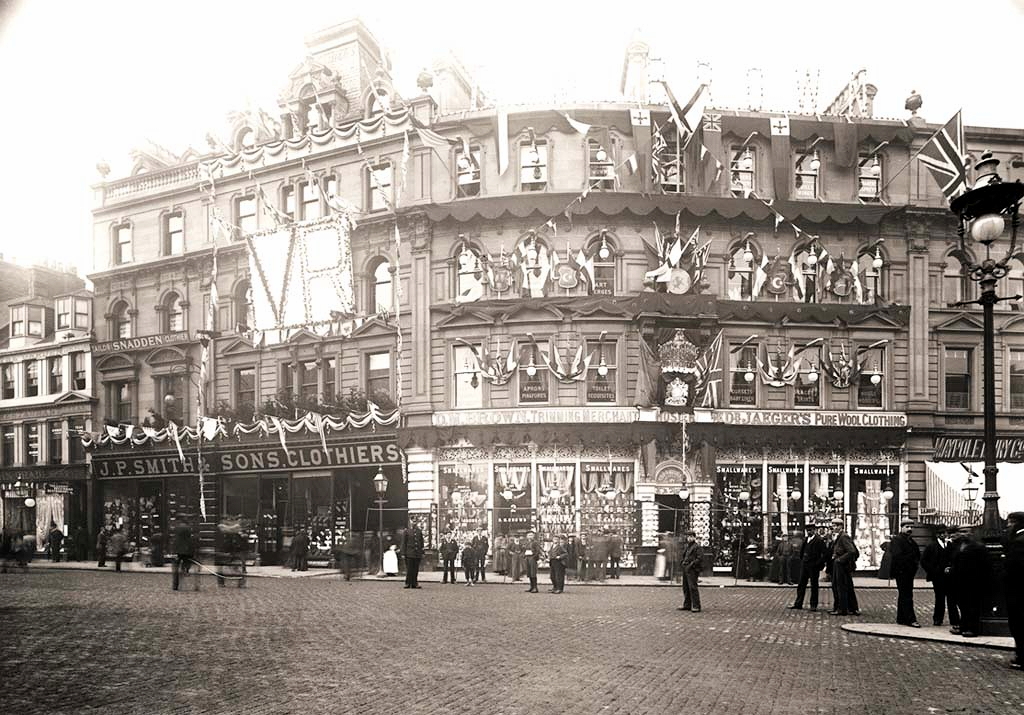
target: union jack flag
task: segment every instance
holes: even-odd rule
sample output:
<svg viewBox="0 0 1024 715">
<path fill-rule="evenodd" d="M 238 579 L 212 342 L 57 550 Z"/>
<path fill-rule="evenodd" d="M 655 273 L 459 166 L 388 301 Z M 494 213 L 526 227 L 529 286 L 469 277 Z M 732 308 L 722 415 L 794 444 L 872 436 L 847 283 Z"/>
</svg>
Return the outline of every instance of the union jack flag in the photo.
<svg viewBox="0 0 1024 715">
<path fill-rule="evenodd" d="M 724 331 L 720 330 L 718 334 L 702 352 L 695 362 L 695 367 L 697 371 L 696 398 L 700 398 L 700 407 L 717 407 L 719 402 L 719 389 L 722 383 L 721 352 L 723 336 Z"/>
<path fill-rule="evenodd" d="M 721 132 L 722 130 L 721 124 L 722 120 L 722 115 L 718 113 L 703 114 L 703 132 Z"/>
<path fill-rule="evenodd" d="M 964 132 L 960 110 L 924 145 L 917 158 L 929 169 L 947 200 L 951 200 L 966 189 L 966 165 L 964 160 L 965 148 Z"/>
</svg>

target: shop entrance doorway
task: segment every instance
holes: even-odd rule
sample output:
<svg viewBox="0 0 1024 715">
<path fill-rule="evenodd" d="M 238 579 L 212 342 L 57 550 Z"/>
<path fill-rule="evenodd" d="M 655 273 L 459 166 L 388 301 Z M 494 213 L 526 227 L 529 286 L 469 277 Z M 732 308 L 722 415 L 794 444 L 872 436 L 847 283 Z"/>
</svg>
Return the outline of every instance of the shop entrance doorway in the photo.
<svg viewBox="0 0 1024 715">
<path fill-rule="evenodd" d="M 687 504 L 676 494 L 655 494 L 655 500 L 658 510 L 658 532 L 678 534 L 688 527 L 688 514 L 684 511 Z"/>
<path fill-rule="evenodd" d="M 291 530 L 289 515 L 289 486 L 287 477 L 274 478 L 262 477 L 260 482 L 259 531 L 258 545 L 260 564 L 273 565 L 281 563 L 281 555 L 286 546 L 290 546 Z"/>
</svg>

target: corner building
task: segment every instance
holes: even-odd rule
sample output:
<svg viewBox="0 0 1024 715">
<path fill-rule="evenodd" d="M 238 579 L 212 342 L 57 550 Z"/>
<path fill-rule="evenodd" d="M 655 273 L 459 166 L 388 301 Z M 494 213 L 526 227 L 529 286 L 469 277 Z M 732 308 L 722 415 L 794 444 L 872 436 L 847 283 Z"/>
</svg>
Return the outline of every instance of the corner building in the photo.
<svg viewBox="0 0 1024 715">
<path fill-rule="evenodd" d="M 258 521 L 286 533 L 322 513 L 336 520 L 348 485 L 350 528 L 373 529 L 372 478 L 381 465 L 388 478 L 388 526 L 399 526 L 408 514 L 423 521 L 431 547 L 441 531 L 485 529 L 497 535 L 619 532 L 625 539 L 623 566 L 649 570 L 660 534 L 693 526 L 718 569 L 732 570 L 747 552 L 764 557 L 811 520 L 842 513 L 862 552 L 861 570 L 875 569 L 900 515 L 926 516 L 941 489 L 936 444 L 952 435 L 980 438 L 980 307 L 949 308 L 973 288 L 954 257 L 955 223 L 933 178 L 915 163 L 897 173 L 940 127 L 914 115 L 907 121 L 873 117 L 874 88 L 859 74 L 821 115 L 706 107 L 696 123 L 698 141 L 685 146 L 659 84 L 648 82 L 648 47 L 636 41 L 627 48 L 618 102 L 507 106 L 490 101 L 456 61 L 440 62 L 417 78 L 419 94 L 402 98 L 393 86 L 386 59 L 367 29 L 351 21 L 309 39 L 311 58 L 291 73 L 277 115 L 234 115 L 229 146 L 171 160 L 139 154 L 145 173 L 101 184 L 96 220 L 97 304 L 107 310 L 109 340 L 186 334 L 181 342 L 118 353 L 97 364 L 102 409 L 131 417 L 172 394 L 187 412 L 196 395 L 187 380 L 173 382 L 177 364 L 196 364 L 212 253 L 209 213 L 215 205 L 234 228 L 233 240 L 219 248 L 213 401 L 245 424 L 247 408 L 284 393 L 308 407 L 351 386 L 401 405 L 398 418 L 352 440 L 392 440 L 401 450 L 400 466 L 385 459 L 308 474 L 223 459 L 210 488 L 220 511 L 253 500 Z M 258 286 L 244 240 L 282 220 L 303 224 L 322 220 L 344 203 L 357 219 L 350 236 L 353 306 L 328 324 L 268 333 L 253 321 L 251 291 Z M 1020 435 L 1009 409 L 1024 393 L 1020 304 L 1006 304 L 999 317 L 1001 437 Z M 1006 181 L 1022 177 L 1019 130 L 967 127 L 968 150 L 1001 157 Z M 141 500 L 146 489 L 170 490 L 176 474 L 144 487 L 148 474 L 97 476 L 103 493 Z M 1003 293 L 1022 292 L 1022 265 L 1014 263 Z M 196 488 L 196 474 L 180 474 L 187 489 Z M 270 449 L 278 437 L 266 433 L 259 444 Z"/>
</svg>

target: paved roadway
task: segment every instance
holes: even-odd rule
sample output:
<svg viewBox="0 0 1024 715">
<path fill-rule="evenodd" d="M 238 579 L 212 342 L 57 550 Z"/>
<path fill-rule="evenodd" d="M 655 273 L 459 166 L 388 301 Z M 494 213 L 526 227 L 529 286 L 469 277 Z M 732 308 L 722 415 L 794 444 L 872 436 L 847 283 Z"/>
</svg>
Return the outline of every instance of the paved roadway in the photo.
<svg viewBox="0 0 1024 715">
<path fill-rule="evenodd" d="M 172 592 L 165 574 L 38 570 L 25 574 L 0 574 L 0 713 L 343 713 L 479 713 L 507 715 L 535 713 L 854 714 L 1014 713 L 1024 711 L 1024 674 L 1006 669 L 1007 652 L 848 633 L 838 627 L 847 619 L 785 609 L 792 591 L 766 588 L 702 588 L 705 610 L 700 614 L 678 612 L 680 589 L 631 587 L 567 588 L 565 595 L 525 594 L 521 585 L 443 586 L 434 582 L 417 591 L 403 589 L 400 583 L 344 582 L 334 576 L 299 579 L 249 579 L 248 589 L 220 588 L 207 576 L 200 592 Z M 865 588 L 860 595 L 865 620 L 894 621 L 894 590 Z M 919 604 L 931 593 L 919 591 Z"/>
</svg>

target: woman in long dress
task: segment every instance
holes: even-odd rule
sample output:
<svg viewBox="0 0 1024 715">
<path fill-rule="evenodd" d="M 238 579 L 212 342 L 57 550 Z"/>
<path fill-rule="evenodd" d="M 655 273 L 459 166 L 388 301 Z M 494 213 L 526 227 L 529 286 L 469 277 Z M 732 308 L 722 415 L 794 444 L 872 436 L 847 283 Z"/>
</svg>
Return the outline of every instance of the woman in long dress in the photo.
<svg viewBox="0 0 1024 715">
<path fill-rule="evenodd" d="M 507 536 L 500 534 L 495 536 L 493 546 L 495 555 L 494 568 L 495 572 L 501 575 L 505 575 L 508 571 L 509 565 Z"/>
<path fill-rule="evenodd" d="M 511 564 L 511 575 L 513 581 L 519 581 L 526 570 L 526 566 L 524 552 L 524 548 L 520 540 L 520 537 L 516 536 L 508 547 L 508 553 Z"/>
</svg>

